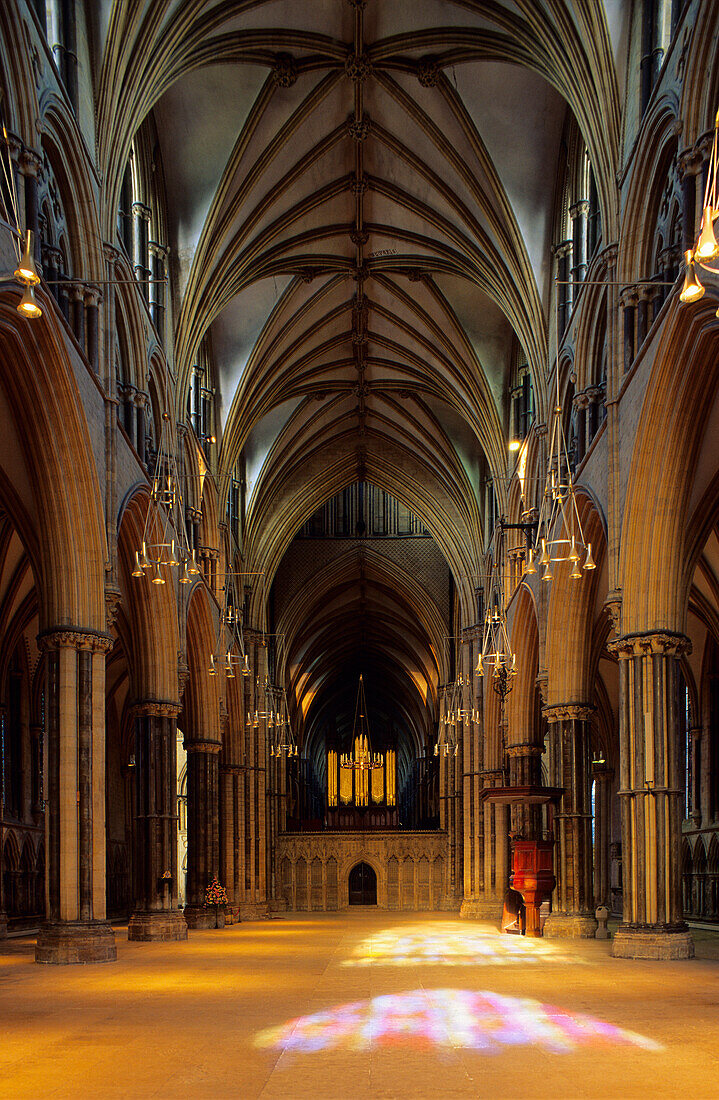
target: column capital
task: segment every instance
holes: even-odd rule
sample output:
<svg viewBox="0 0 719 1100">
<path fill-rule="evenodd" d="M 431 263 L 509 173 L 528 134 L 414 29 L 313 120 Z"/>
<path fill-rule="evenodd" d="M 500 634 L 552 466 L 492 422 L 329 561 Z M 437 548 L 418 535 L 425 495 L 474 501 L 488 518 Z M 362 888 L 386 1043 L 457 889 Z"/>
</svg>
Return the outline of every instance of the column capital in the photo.
<svg viewBox="0 0 719 1100">
<path fill-rule="evenodd" d="M 619 637 L 622 605 L 621 594 L 616 589 L 614 592 L 610 592 L 607 597 L 604 604 L 603 609 L 606 613 L 612 625 L 615 634 Z"/>
<path fill-rule="evenodd" d="M 542 708 L 542 714 L 549 723 L 572 720 L 581 721 L 589 721 L 596 712 L 596 707 L 589 704 L 574 702 L 555 704 L 548 705 Z"/>
<path fill-rule="evenodd" d="M 151 216 L 151 210 L 147 205 L 141 202 L 133 202 L 132 207 L 132 211 L 135 216 L 149 223 Z"/>
<path fill-rule="evenodd" d="M 40 650 L 46 652 L 64 648 L 73 648 L 79 650 L 89 650 L 96 653 L 107 653 L 112 649 L 115 639 L 108 634 L 102 632 L 70 627 L 44 629 L 37 636 L 37 643 Z"/>
<path fill-rule="evenodd" d="M 664 656 L 679 656 L 693 652 L 690 639 L 681 633 L 661 630 L 643 632 L 623 635 L 615 641 L 608 643 L 608 649 L 617 655 L 620 660 L 638 656 L 645 656 L 658 654 Z"/>
<path fill-rule="evenodd" d="M 574 219 L 580 216 L 588 216 L 590 205 L 588 200 L 582 199 L 571 205 L 569 209 L 570 218 Z"/>
<path fill-rule="evenodd" d="M 122 254 L 116 247 L 107 242 L 103 242 L 102 249 L 106 261 L 111 268 L 122 259 Z"/>
<path fill-rule="evenodd" d="M 179 701 L 167 700 L 146 700 L 134 702 L 130 710 L 131 717 L 135 718 L 142 717 L 152 717 L 171 718 L 176 719 L 181 709 L 181 705 Z"/>
<path fill-rule="evenodd" d="M 222 742 L 208 739 L 206 740 L 185 737 L 183 744 L 184 749 L 188 753 L 201 753 L 209 755 L 218 755 L 222 747 Z"/>
<path fill-rule="evenodd" d="M 545 750 L 543 745 L 539 745 L 533 742 L 524 742 L 524 743 L 508 745 L 506 749 L 507 756 L 511 758 L 526 757 L 537 757 L 542 756 Z"/>
<path fill-rule="evenodd" d="M 607 245 L 599 254 L 599 261 L 607 271 L 616 265 L 619 250 L 617 241 Z"/>
<path fill-rule="evenodd" d="M 19 160 L 19 168 L 23 175 L 37 178 L 41 173 L 43 165 L 42 157 L 34 151 L 28 148 L 23 146 L 20 151 Z"/>
<path fill-rule="evenodd" d="M 695 148 L 684 151 L 678 158 L 677 164 L 680 178 L 687 176 L 696 176 L 700 172 L 703 158 L 701 153 Z"/>
<path fill-rule="evenodd" d="M 103 300 L 103 297 L 101 289 L 98 285 L 91 283 L 83 283 L 83 294 L 84 304 L 89 307 L 96 306 Z"/>
<path fill-rule="evenodd" d="M 620 290 L 620 304 L 622 308 L 630 308 L 636 305 L 639 296 L 637 286 L 635 285 L 630 285 Z"/>
</svg>

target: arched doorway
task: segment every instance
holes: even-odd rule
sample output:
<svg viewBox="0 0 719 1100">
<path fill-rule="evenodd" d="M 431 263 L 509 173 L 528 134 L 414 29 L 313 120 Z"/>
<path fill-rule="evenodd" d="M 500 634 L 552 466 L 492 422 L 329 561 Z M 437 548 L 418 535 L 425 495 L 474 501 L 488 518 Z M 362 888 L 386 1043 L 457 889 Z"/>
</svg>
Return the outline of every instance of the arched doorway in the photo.
<svg viewBox="0 0 719 1100">
<path fill-rule="evenodd" d="M 364 862 L 360 862 L 351 871 L 349 877 L 349 905 L 377 905 L 377 880 L 375 872 L 370 865 Z"/>
</svg>

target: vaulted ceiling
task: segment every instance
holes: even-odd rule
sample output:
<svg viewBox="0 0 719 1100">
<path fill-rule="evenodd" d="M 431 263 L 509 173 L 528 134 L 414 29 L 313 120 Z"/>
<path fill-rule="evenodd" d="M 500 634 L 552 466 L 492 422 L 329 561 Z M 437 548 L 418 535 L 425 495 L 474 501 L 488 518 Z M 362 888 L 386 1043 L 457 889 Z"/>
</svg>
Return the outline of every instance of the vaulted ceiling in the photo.
<svg viewBox="0 0 719 1100">
<path fill-rule="evenodd" d="M 507 469 L 507 381 L 519 348 L 534 375 L 538 420 L 546 419 L 540 380 L 546 367 L 553 222 L 566 118 L 575 117 L 595 169 L 607 240 L 614 239 L 616 159 L 619 141 L 619 92 L 630 5 L 616 0 L 247 0 L 128 0 L 101 8 L 96 32 L 105 43 L 100 93 L 102 127 L 98 138 L 113 210 L 133 134 L 152 111 L 167 198 L 175 305 L 178 411 L 183 410 L 190 369 L 204 340 L 215 366 L 221 424 L 220 470 L 227 473 L 244 454 L 249 480 L 246 555 L 272 578 L 297 528 L 319 505 L 356 479 L 372 481 L 412 508 L 433 534 L 466 600 L 482 555 L 480 478 L 485 463 L 501 492 Z"/>
</svg>

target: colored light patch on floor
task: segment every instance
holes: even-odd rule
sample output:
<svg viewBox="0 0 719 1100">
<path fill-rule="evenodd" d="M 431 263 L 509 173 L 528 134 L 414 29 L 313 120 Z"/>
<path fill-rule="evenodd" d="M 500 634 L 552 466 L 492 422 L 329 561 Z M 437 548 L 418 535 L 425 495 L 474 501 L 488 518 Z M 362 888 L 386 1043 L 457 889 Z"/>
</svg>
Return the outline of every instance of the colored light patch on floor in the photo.
<svg viewBox="0 0 719 1100">
<path fill-rule="evenodd" d="M 585 960 L 569 954 L 556 943 L 539 939 L 473 930 L 462 924 L 456 925 L 448 923 L 413 926 L 409 929 L 390 929 L 371 936 L 361 942 L 341 966 L 414 966 L 423 964 L 432 965 L 461 966 L 530 964 L 548 961 L 555 963 L 585 963 Z"/>
<path fill-rule="evenodd" d="M 366 1051 L 370 1049 L 404 1047 L 420 1050 L 443 1048 L 472 1050 L 483 1053 L 495 1053 L 507 1047 L 533 1046 L 554 1054 L 566 1054 L 583 1047 L 631 1046 L 654 1052 L 664 1049 L 652 1040 L 590 1016 L 570 1013 L 532 999 L 507 997 L 490 992 L 452 989 L 420 989 L 337 1006 L 326 1011 L 294 1019 L 279 1027 L 266 1030 L 256 1035 L 255 1042 L 259 1048 L 306 1053 L 325 1051 Z"/>
</svg>

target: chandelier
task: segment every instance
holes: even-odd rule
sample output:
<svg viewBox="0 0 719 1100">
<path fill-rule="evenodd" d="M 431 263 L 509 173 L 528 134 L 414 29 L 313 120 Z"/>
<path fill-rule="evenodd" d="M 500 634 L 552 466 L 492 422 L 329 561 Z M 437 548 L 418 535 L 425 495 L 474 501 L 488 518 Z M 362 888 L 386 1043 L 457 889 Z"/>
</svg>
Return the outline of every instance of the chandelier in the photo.
<svg viewBox="0 0 719 1100">
<path fill-rule="evenodd" d="M 153 584 L 162 585 L 166 583 L 161 571 L 162 567 L 179 567 L 179 581 L 183 584 L 191 583 L 192 577 L 200 573 L 194 550 L 190 550 L 185 521 L 183 496 L 178 471 L 176 455 L 172 443 L 170 415 L 166 411 L 162 417 L 162 427 L 140 550 L 135 550 L 135 566 L 131 576 L 140 578 L 151 572 Z M 153 524 L 155 518 L 159 523 L 159 541 L 153 541 L 157 529 Z"/>
<path fill-rule="evenodd" d="M 271 709 L 268 721 L 268 730 L 270 737 L 270 756 L 277 758 L 284 756 L 290 758 L 298 756 L 298 750 L 291 727 L 285 689 L 269 689 L 274 697 L 274 716 Z"/>
<path fill-rule="evenodd" d="M 24 289 L 21 299 L 16 309 L 21 315 L 29 319 L 39 319 L 42 315 L 42 310 L 35 297 L 35 288 L 40 284 L 41 280 L 34 258 L 34 233 L 29 229 L 23 234 L 20 229 L 20 218 L 15 178 L 11 160 L 9 135 L 3 121 L 2 130 L 4 149 L 0 159 L 6 194 L 9 198 L 10 208 L 5 211 L 13 241 L 13 245 L 17 258 L 17 265 L 11 277 Z"/>
<path fill-rule="evenodd" d="M 547 476 L 538 521 L 535 548 L 528 550 L 525 574 L 537 574 L 535 555 L 539 546 L 538 565 L 543 568 L 542 580 L 549 581 L 553 578 L 552 566 L 556 563 L 569 562 L 572 567 L 570 574 L 571 579 L 581 579 L 583 572 L 596 568 L 592 554 L 591 543 L 585 540 L 576 495 L 563 425 L 563 413 L 559 390 L 559 360 L 556 356 L 556 403 L 552 413 Z M 496 635 L 502 621 L 492 625 L 492 633 Z"/>
<path fill-rule="evenodd" d="M 235 678 L 235 668 L 238 667 L 243 676 L 249 676 L 250 672 L 248 657 L 244 650 L 242 631 L 242 612 L 229 601 L 228 591 L 226 586 L 225 606 L 220 614 L 218 626 L 218 633 L 214 652 L 210 654 L 209 674 L 214 676 L 218 674 L 219 667 L 223 666 L 227 678 Z M 233 651 L 237 648 L 240 650 L 239 654 Z"/>
<path fill-rule="evenodd" d="M 517 673 L 516 658 L 510 643 L 504 600 L 504 583 L 502 570 L 504 550 L 504 529 L 501 523 L 495 527 L 491 569 L 486 587 L 486 610 L 483 623 L 482 644 L 475 671 L 480 676 L 484 676 L 486 671 L 490 674 L 493 688 L 500 696 L 503 702 L 513 685 L 513 680 Z"/>
<path fill-rule="evenodd" d="M 341 769 L 356 771 L 361 773 L 384 767 L 383 755 L 379 753 L 372 753 L 370 735 L 362 673 L 360 673 L 352 736 L 353 753 L 341 753 L 340 764 Z"/>
<path fill-rule="evenodd" d="M 465 703 L 465 687 L 471 688 L 471 678 L 460 675 L 454 682 L 444 688 L 443 695 L 443 713 L 439 719 L 438 738 L 434 748 L 434 755 L 457 756 L 459 744 L 458 735 L 458 728 L 462 728 L 465 721 L 479 722 L 479 715 L 476 709 L 467 707 Z"/>
<path fill-rule="evenodd" d="M 701 226 L 700 233 L 694 248 L 685 251 L 685 277 L 680 299 L 684 303 L 697 301 L 705 294 L 705 289 L 697 277 L 695 265 L 698 263 L 703 269 L 713 274 L 719 274 L 719 266 L 713 266 L 711 262 L 719 259 L 719 248 L 714 229 L 714 223 L 719 215 L 719 190 L 717 178 L 718 158 L 719 110 L 715 120 L 712 147 L 703 202 Z"/>
<path fill-rule="evenodd" d="M 243 632 L 243 613 L 237 605 L 234 587 L 247 577 L 261 577 L 264 585 L 265 571 L 244 572 L 229 571 L 221 575 L 225 582 L 223 588 L 224 596 L 223 607 L 219 617 L 217 634 L 214 649 L 210 656 L 208 671 L 210 675 L 217 675 L 220 667 L 224 667 L 226 678 L 235 678 L 237 667 L 242 676 L 250 676 L 249 657 L 245 650 Z M 268 635 L 262 630 L 262 644 L 266 646 Z"/>
<path fill-rule="evenodd" d="M 292 732 L 285 691 L 271 684 L 267 675 L 261 687 L 258 677 L 256 684 L 255 710 L 246 715 L 246 729 L 258 729 L 262 723 L 266 723 L 270 744 L 270 755 L 277 758 L 285 755 L 289 758 L 298 756 L 298 749 Z M 261 689 L 264 702 L 260 705 L 257 697 Z"/>
</svg>

